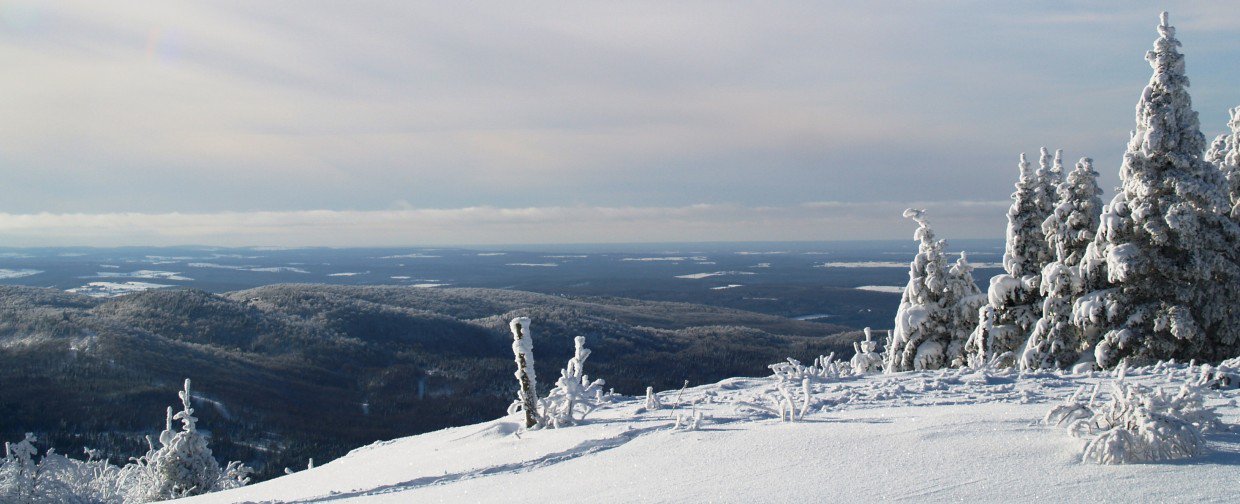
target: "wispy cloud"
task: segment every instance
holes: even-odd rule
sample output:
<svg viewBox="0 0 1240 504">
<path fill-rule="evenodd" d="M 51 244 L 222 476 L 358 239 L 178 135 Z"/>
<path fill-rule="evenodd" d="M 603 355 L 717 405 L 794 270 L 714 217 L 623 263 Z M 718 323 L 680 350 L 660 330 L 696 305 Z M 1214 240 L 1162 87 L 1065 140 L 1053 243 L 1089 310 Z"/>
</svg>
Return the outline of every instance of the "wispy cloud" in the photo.
<svg viewBox="0 0 1240 504">
<path fill-rule="evenodd" d="M 597 207 L 583 206 L 508 208 L 484 207 L 366 211 L 317 210 L 313 211 L 195 213 L 0 214 L 0 234 L 8 245 L 72 244 L 77 245 L 181 245 L 362 246 L 447 245 L 579 242 L 640 242 L 881 239 L 907 238 L 914 227 L 900 218 L 903 202 L 825 202 L 779 207 L 701 204 L 675 207 Z M 917 202 L 929 212 L 941 235 L 956 238 L 994 237 L 1002 227 L 1004 202 L 947 202 Z"/>
</svg>

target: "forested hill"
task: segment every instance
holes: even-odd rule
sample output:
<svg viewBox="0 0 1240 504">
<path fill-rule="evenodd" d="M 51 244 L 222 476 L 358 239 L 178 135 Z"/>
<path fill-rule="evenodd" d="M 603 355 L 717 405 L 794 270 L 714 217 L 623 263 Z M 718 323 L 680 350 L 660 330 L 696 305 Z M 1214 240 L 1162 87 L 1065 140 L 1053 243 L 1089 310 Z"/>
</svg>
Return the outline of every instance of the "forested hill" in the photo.
<svg viewBox="0 0 1240 504">
<path fill-rule="evenodd" d="M 364 443 L 490 419 L 503 413 L 515 388 L 507 320 L 518 315 L 532 318 L 537 374 L 552 382 L 572 352 L 572 337 L 585 335 L 593 351 L 589 369 L 621 393 L 639 394 L 649 385 L 661 390 L 734 376 L 766 375 L 765 364 L 790 356 L 807 359 L 834 351 L 850 352 L 856 336 L 842 327 L 708 306 L 615 298 L 561 297 L 508 290 L 306 285 L 276 285 L 218 295 L 195 290 L 160 290 L 104 299 L 32 287 L 0 287 L 0 434 L 6 440 L 19 440 L 23 432 L 32 431 L 64 453 L 81 453 L 82 445 L 98 448 L 119 461 L 146 450 L 143 437 L 163 428 L 164 408 L 175 403 L 182 378 L 193 378 L 201 427 L 211 432 L 216 458 L 247 461 L 260 468 L 260 479 L 279 474 L 285 466 L 303 467 L 310 456 L 322 463 Z"/>
</svg>

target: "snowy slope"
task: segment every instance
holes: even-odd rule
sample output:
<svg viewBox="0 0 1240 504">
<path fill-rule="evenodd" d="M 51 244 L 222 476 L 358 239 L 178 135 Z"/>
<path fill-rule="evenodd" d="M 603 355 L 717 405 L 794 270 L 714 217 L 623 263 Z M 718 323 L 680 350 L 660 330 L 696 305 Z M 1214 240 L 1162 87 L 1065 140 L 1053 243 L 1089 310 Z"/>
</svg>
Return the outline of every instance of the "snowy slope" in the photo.
<svg viewBox="0 0 1240 504">
<path fill-rule="evenodd" d="M 1081 441 L 1039 422 L 1050 408 L 1071 394 L 1079 385 L 1113 380 L 1110 372 L 1075 376 L 1048 373 L 1018 376 L 1008 371 L 947 371 L 859 377 L 815 385 L 810 413 L 800 422 L 781 422 L 763 408 L 774 389 L 773 379 L 739 378 L 686 390 L 660 393 L 664 409 L 644 411 L 644 398 L 622 398 L 591 415 L 585 425 L 522 433 L 515 417 L 369 445 L 329 464 L 245 488 L 184 500 L 188 503 L 261 502 L 816 502 L 900 500 L 920 502 L 1061 502 L 1232 502 L 1240 492 L 1240 432 L 1210 435 L 1211 454 L 1185 462 L 1107 466 L 1080 462 Z M 1167 370 L 1129 370 L 1127 382 L 1159 385 L 1172 378 L 1182 382 L 1186 371 L 1184 366 Z M 1210 396 L 1227 424 L 1240 424 L 1237 389 Z M 693 408 L 708 417 L 698 431 L 674 430 L 675 417 Z"/>
</svg>

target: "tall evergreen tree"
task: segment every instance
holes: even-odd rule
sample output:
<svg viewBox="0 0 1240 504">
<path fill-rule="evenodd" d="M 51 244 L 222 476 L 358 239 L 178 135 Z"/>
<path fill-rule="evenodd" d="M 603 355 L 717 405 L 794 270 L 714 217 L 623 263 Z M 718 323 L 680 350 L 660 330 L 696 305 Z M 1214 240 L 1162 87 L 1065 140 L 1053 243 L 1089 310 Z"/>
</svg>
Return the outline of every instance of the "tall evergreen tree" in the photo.
<svg viewBox="0 0 1240 504">
<path fill-rule="evenodd" d="M 1093 352 L 1098 366 L 1113 367 L 1125 358 L 1139 362 L 1170 358 L 1215 360 L 1240 353 L 1240 310 L 1233 309 L 1240 285 L 1240 274 L 1235 255 L 1240 242 L 1240 228 L 1227 214 L 1231 208 L 1222 173 L 1204 159 L 1205 141 L 1187 89 L 1189 84 L 1175 31 L 1163 12 L 1158 30 L 1160 36 L 1146 57 L 1154 71 L 1136 106 L 1136 126 L 1120 169 L 1121 189 L 1104 211 L 1095 241 L 1090 245 L 1081 266 L 1086 282 L 1102 284 L 1101 288 L 1079 298 L 1074 309 L 1074 321 L 1083 328 L 1102 332 Z"/>
<path fill-rule="evenodd" d="M 970 346 L 973 351 L 987 354 L 986 360 L 1001 358 L 1000 364 L 1012 365 L 1033 326 L 1040 317 L 1041 305 L 1039 286 L 1042 267 L 1052 259 L 1041 227 L 1049 212 L 1045 207 L 1048 200 L 1043 184 L 1049 180 L 1049 157 L 1043 148 L 1043 163 L 1047 168 L 1033 171 L 1023 152 L 1020 157 L 1019 173 L 1008 214 L 1005 252 L 1003 258 L 1004 273 L 992 277 L 988 289 L 988 305 L 992 308 L 985 335 Z"/>
<path fill-rule="evenodd" d="M 1085 336 L 1071 321 L 1073 301 L 1083 293 L 1085 286 L 1077 267 L 1097 229 L 1102 205 L 1096 179 L 1098 174 L 1093 168 L 1091 158 L 1082 158 L 1057 189 L 1059 203 L 1052 214 L 1043 223 L 1042 228 L 1048 244 L 1055 255 L 1055 261 L 1043 268 L 1039 291 L 1044 297 L 1041 316 L 1030 335 L 1021 356 L 1020 365 L 1024 370 L 1048 367 L 1064 367 L 1077 361 L 1081 351 L 1087 344 Z"/>
</svg>

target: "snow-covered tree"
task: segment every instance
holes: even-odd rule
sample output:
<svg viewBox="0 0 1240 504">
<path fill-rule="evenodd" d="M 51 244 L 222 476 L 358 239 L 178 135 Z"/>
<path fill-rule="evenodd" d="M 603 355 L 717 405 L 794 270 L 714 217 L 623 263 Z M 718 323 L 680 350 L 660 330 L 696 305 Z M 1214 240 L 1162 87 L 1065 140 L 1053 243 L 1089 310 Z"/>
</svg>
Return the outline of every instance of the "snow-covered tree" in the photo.
<svg viewBox="0 0 1240 504">
<path fill-rule="evenodd" d="M 1093 241 L 1097 231 L 1102 207 L 1100 196 L 1102 192 L 1097 183 L 1098 174 L 1093 167 L 1093 160 L 1086 157 L 1078 161 L 1075 168 L 1057 188 L 1058 204 L 1053 211 L 1043 222 L 1041 228 L 1054 260 L 1068 266 L 1075 266 L 1079 263 L 1089 243 Z"/>
<path fill-rule="evenodd" d="M 919 250 L 910 265 L 909 281 L 903 293 L 895 321 L 895 328 L 886 348 L 885 371 L 889 373 L 909 370 L 938 369 L 948 364 L 947 351 L 951 341 L 952 311 L 954 307 L 948 300 L 948 272 L 943 251 L 944 243 L 936 239 L 933 231 L 925 217 L 925 210 L 909 209 L 904 212 L 904 217 L 914 220 L 919 226 L 913 237 L 919 242 Z"/>
<path fill-rule="evenodd" d="M 152 493 L 160 498 L 173 498 L 210 492 L 215 490 L 223 475 L 219 464 L 213 457 L 206 438 L 197 428 L 197 418 L 193 416 L 194 410 L 191 405 L 191 381 L 187 378 L 184 383 L 184 389 L 177 394 L 181 399 L 183 409 L 172 416 L 172 420 L 178 420 L 182 423 L 181 430 L 174 432 L 169 424 L 160 437 L 162 447 L 150 461 L 150 466 L 157 479 Z"/>
<path fill-rule="evenodd" d="M 1054 259 L 1041 228 L 1051 209 L 1046 185 L 1051 180 L 1047 150 L 1042 148 L 1042 165 L 1048 167 L 1033 171 L 1023 152 L 1018 165 L 1019 175 L 1009 209 L 1003 265 L 1005 272 L 991 278 L 987 294 L 987 301 L 993 312 L 985 331 L 985 340 L 970 346 L 975 352 L 983 348 L 987 356 L 982 361 L 998 360 L 998 364 L 1013 365 L 1018 353 L 1041 314 L 1040 278 L 1043 267 Z"/>
<path fill-rule="evenodd" d="M 519 382 L 518 399 L 510 409 L 510 413 L 520 410 L 524 412 L 526 428 L 532 428 L 541 424 L 541 416 L 538 407 L 537 381 L 534 366 L 532 337 L 529 331 L 530 325 L 530 319 L 525 317 L 518 317 L 510 320 L 510 329 L 514 338 L 512 347 L 517 368 L 515 375 Z"/>
<path fill-rule="evenodd" d="M 1043 268 L 1040 283 L 1040 293 L 1044 298 L 1041 315 L 1026 343 L 1020 359 L 1021 369 L 1033 369 L 1049 367 L 1063 367 L 1076 363 L 1080 354 L 1090 343 L 1081 330 L 1072 323 L 1072 308 L 1074 302 L 1086 289 L 1077 266 L 1095 236 L 1100 216 L 1101 201 L 1091 158 L 1082 158 L 1058 189 L 1059 203 L 1052 214 L 1044 221 L 1042 228 L 1056 260 Z"/>
<path fill-rule="evenodd" d="M 1064 176 L 1062 160 L 1062 150 L 1056 150 L 1053 159 L 1046 147 L 1041 147 L 1040 152 L 1039 167 L 1035 174 L 1037 191 L 1037 205 L 1040 215 L 1050 215 L 1058 205 L 1059 199 L 1057 192 L 1058 187 L 1064 180 Z"/>
<path fill-rule="evenodd" d="M 1222 172 L 1204 160 L 1205 140 L 1199 129 L 1198 115 L 1192 108 L 1179 43 L 1164 11 L 1158 30 L 1160 36 L 1146 57 L 1154 72 L 1136 107 L 1136 126 L 1120 169 L 1121 188 L 1104 211 L 1095 241 L 1089 246 L 1081 265 L 1087 283 L 1101 286 L 1080 298 L 1074 308 L 1074 321 L 1084 329 L 1102 333 L 1093 351 L 1098 366 L 1111 367 L 1128 358 L 1139 362 L 1170 358 L 1216 360 L 1240 354 L 1240 311 L 1233 308 L 1240 289 L 1240 270 L 1235 259 L 1240 240 L 1240 226 L 1228 216 L 1231 207 Z"/>
<path fill-rule="evenodd" d="M 572 425 L 585 418 L 592 411 L 600 405 L 604 379 L 591 380 L 584 372 L 584 364 L 591 351 L 584 346 L 585 336 L 578 336 L 574 338 L 575 348 L 574 355 L 563 369 L 555 387 L 544 401 L 543 413 L 546 421 L 553 427 Z"/>
<path fill-rule="evenodd" d="M 0 497 L 5 502 L 21 503 L 28 502 L 34 502 L 41 492 L 39 463 L 34 459 L 38 451 L 34 448 L 35 436 L 31 433 L 26 433 L 23 440 L 14 444 L 5 441 L 5 458 L 0 463 Z"/>
<path fill-rule="evenodd" d="M 1020 357 L 1019 365 L 1022 369 L 1063 368 L 1076 363 L 1080 356 L 1082 340 L 1079 329 L 1072 324 L 1072 308 L 1075 295 L 1081 292 L 1083 284 L 1077 268 L 1058 262 L 1053 262 L 1045 267 L 1041 279 L 1041 292 L 1044 296 L 1042 314 L 1027 342 Z"/>
<path fill-rule="evenodd" d="M 956 262 L 948 271 L 945 305 L 949 307 L 951 319 L 948 329 L 949 335 L 947 350 L 947 360 L 952 367 L 962 367 L 967 365 L 966 343 L 978 324 L 978 309 L 987 302 L 987 298 L 976 284 L 972 272 L 974 268 L 968 261 L 966 253 L 962 251 Z"/>
<path fill-rule="evenodd" d="M 1211 163 L 1219 169 L 1226 180 L 1229 199 L 1232 206 L 1230 211 L 1233 219 L 1240 219 L 1240 106 L 1229 110 L 1230 120 L 1228 124 L 1230 128 L 1230 133 L 1219 135 L 1214 141 L 1205 154 L 1206 161 Z"/>
<path fill-rule="evenodd" d="M 854 342 L 855 355 L 851 358 L 850 363 L 855 374 L 863 374 L 877 372 L 881 370 L 883 362 L 882 356 L 875 352 L 877 346 L 877 342 L 873 341 L 872 336 L 871 328 L 865 327 L 863 331 L 865 338 L 862 342 Z"/>
</svg>

